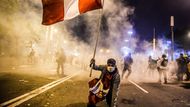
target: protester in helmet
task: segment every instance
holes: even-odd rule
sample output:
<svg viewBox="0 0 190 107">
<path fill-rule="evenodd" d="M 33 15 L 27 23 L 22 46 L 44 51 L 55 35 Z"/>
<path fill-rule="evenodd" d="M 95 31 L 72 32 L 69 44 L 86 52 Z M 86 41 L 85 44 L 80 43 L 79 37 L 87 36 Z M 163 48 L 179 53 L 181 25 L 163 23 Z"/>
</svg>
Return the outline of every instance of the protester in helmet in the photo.
<svg viewBox="0 0 190 107">
<path fill-rule="evenodd" d="M 184 54 L 182 53 L 180 53 L 180 57 L 176 60 L 178 65 L 178 69 L 177 74 L 178 81 L 182 81 L 183 79 L 184 74 L 188 75 L 187 76 L 186 80 L 190 80 L 190 74 L 188 70 L 188 65 L 189 61 L 188 57 L 184 56 Z"/>
<path fill-rule="evenodd" d="M 159 81 L 161 84 L 161 77 L 163 73 L 164 79 L 164 83 L 167 84 L 167 74 L 168 66 L 167 68 L 168 62 L 168 60 L 166 55 L 164 53 L 162 56 L 158 61 L 158 67 L 157 67 L 159 74 Z"/>
<path fill-rule="evenodd" d="M 186 70 L 185 69 L 186 79 L 184 80 L 189 81 L 190 79 L 190 73 L 188 67 L 190 60 L 187 54 L 183 54 L 185 55 L 183 56 L 185 60 L 185 64 Z"/>
<path fill-rule="evenodd" d="M 90 81 L 89 84 L 89 95 L 88 97 L 89 101 L 87 106 L 90 107 L 96 107 L 96 104 L 101 101 L 105 99 L 107 99 L 106 100 L 108 107 L 116 107 L 117 97 L 119 89 L 120 79 L 120 77 L 118 69 L 116 65 L 116 60 L 112 58 L 111 58 L 107 60 L 107 64 L 105 65 L 96 65 L 94 59 L 92 59 L 90 63 L 90 68 L 91 66 L 94 70 L 98 70 L 101 71 L 101 74 L 99 78 L 96 78 Z"/>
</svg>

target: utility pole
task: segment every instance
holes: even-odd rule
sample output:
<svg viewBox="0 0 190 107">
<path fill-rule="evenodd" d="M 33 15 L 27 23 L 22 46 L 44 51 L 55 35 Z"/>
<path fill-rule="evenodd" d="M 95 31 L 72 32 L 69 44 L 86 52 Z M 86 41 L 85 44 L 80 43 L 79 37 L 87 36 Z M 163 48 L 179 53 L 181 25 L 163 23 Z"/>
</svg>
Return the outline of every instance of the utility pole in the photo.
<svg viewBox="0 0 190 107">
<path fill-rule="evenodd" d="M 171 47 L 172 45 L 171 50 L 171 60 L 174 61 L 174 16 L 171 16 L 170 19 L 170 28 L 171 34 L 172 44 Z"/>
</svg>

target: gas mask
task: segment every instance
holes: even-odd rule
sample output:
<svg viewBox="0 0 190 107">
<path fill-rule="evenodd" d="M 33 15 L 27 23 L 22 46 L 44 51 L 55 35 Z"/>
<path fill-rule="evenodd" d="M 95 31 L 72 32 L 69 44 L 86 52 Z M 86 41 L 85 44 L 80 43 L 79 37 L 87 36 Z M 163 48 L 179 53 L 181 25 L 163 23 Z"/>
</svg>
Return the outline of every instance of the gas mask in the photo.
<svg viewBox="0 0 190 107">
<path fill-rule="evenodd" d="M 107 66 L 107 70 L 110 72 L 113 72 L 115 69 L 115 67 L 111 66 Z"/>
</svg>

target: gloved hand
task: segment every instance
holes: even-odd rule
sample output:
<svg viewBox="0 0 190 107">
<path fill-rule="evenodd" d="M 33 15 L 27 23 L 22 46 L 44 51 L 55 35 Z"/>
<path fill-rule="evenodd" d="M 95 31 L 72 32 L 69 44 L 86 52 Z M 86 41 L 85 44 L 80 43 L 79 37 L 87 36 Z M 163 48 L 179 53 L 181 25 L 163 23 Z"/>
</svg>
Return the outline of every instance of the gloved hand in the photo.
<svg viewBox="0 0 190 107">
<path fill-rule="evenodd" d="M 91 59 L 90 63 L 90 67 L 94 66 L 95 64 L 95 59 Z"/>
</svg>

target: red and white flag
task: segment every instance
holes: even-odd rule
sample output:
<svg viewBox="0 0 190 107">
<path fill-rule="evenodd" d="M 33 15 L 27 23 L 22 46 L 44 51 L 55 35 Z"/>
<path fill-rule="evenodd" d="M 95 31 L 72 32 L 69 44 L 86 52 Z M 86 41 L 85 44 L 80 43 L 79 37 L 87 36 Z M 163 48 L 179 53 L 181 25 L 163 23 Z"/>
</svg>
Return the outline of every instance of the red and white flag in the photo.
<svg viewBox="0 0 190 107">
<path fill-rule="evenodd" d="M 80 14 L 84 13 L 88 11 L 102 8 L 102 5 L 101 0 L 42 0 L 43 8 L 43 17 L 42 24 L 45 25 L 50 25 L 60 21 L 67 20 L 75 17 Z"/>
</svg>

